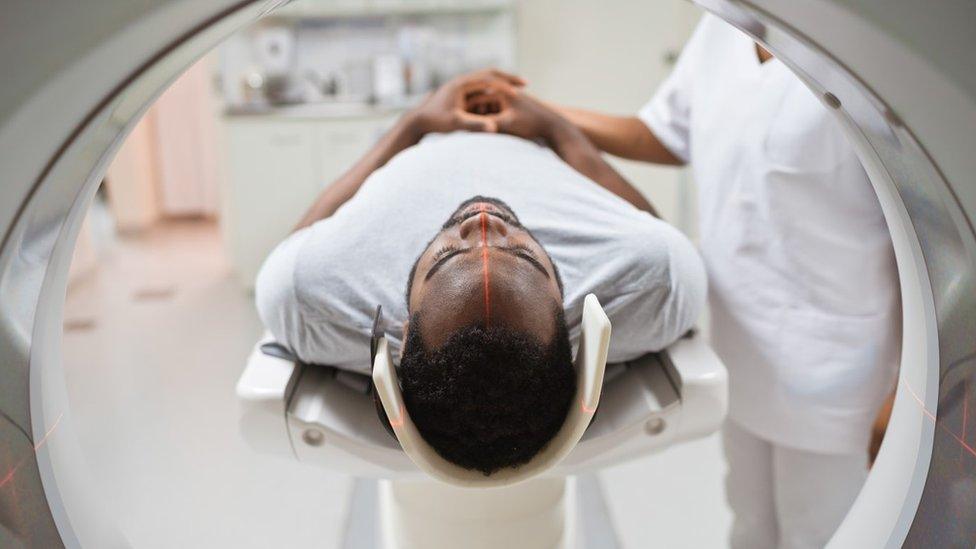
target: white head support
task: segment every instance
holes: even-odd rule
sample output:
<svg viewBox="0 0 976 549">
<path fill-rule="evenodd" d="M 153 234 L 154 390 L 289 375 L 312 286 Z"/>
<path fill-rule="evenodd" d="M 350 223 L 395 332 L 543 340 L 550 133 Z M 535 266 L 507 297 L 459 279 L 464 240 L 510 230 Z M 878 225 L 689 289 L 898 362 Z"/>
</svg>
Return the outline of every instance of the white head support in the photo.
<svg viewBox="0 0 976 549">
<path fill-rule="evenodd" d="M 577 379 L 576 395 L 562 427 L 543 449 L 527 463 L 517 467 L 501 469 L 489 475 L 463 468 L 444 459 L 424 440 L 406 410 L 397 375 L 386 339 L 381 339 L 377 351 L 372 375 L 375 387 L 396 437 L 407 456 L 423 471 L 435 478 L 450 484 L 467 487 L 503 486 L 523 481 L 543 473 L 561 461 L 576 445 L 588 426 L 597 408 L 601 393 L 611 331 L 610 321 L 594 295 L 588 294 L 584 303 L 580 341 L 575 360 Z"/>
</svg>

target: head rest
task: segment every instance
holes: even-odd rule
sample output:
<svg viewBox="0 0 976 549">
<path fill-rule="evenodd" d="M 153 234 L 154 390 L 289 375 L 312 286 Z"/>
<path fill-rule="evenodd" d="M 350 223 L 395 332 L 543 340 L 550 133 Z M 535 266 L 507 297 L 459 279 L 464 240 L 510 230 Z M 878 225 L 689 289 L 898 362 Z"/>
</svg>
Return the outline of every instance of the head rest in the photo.
<svg viewBox="0 0 976 549">
<path fill-rule="evenodd" d="M 575 360 L 577 379 L 576 395 L 562 427 L 543 449 L 527 463 L 517 467 L 501 469 L 488 476 L 477 470 L 465 469 L 444 459 L 424 440 L 407 412 L 393 360 L 385 337 L 379 341 L 372 373 L 374 385 L 393 431 L 403 450 L 417 467 L 432 477 L 450 484 L 466 487 L 485 487 L 510 485 L 536 476 L 550 469 L 563 459 L 576 445 L 586 430 L 598 406 L 602 388 L 611 331 L 610 321 L 594 295 L 589 293 L 584 301 L 580 341 Z"/>
</svg>

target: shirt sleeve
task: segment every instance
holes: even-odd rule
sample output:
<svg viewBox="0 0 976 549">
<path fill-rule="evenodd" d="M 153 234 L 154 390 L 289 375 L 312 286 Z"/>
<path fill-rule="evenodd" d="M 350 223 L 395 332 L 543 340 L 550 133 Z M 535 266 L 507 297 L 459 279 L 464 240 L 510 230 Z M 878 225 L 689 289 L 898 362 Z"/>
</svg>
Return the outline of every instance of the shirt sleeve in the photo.
<svg viewBox="0 0 976 549">
<path fill-rule="evenodd" d="M 654 224 L 645 233 L 643 242 L 631 247 L 642 251 L 640 257 L 635 259 L 633 268 L 652 273 L 644 287 L 616 296 L 608 296 L 607 312 L 613 324 L 611 340 L 611 360 L 616 362 L 634 359 L 647 353 L 660 351 L 680 338 L 697 322 L 704 309 L 707 295 L 707 282 L 704 264 L 693 244 L 677 229 L 656 219 Z"/>
<path fill-rule="evenodd" d="M 672 71 L 653 96 L 639 111 L 637 116 L 669 151 L 686 163 L 690 160 L 690 142 L 691 100 L 695 73 L 702 67 L 701 59 L 704 54 L 704 37 L 710 24 L 708 15 L 702 20 L 683 49 Z"/>
<path fill-rule="evenodd" d="M 704 309 L 707 297 L 707 275 L 703 260 L 695 247 L 680 231 L 673 227 L 668 246 L 668 273 L 669 289 L 662 312 L 663 331 L 668 339 L 673 342 L 684 335 L 698 320 Z"/>
<path fill-rule="evenodd" d="M 274 337 L 277 342 L 285 346 L 301 357 L 306 328 L 296 290 L 295 281 L 295 272 L 300 250 L 310 234 L 311 227 L 307 227 L 292 234 L 277 246 L 266 259 L 257 277 L 255 288 L 255 302 L 259 316 L 265 327 Z"/>
</svg>

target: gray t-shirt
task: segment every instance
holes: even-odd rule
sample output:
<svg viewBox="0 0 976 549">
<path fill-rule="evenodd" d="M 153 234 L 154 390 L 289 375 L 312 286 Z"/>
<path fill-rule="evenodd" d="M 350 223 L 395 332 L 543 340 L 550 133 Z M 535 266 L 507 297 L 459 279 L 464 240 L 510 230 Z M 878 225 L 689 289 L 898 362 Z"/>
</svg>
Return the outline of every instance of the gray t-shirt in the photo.
<svg viewBox="0 0 976 549">
<path fill-rule="evenodd" d="M 382 304 L 390 343 L 396 353 L 402 342 L 402 324 L 407 318 L 405 291 L 409 270 L 428 242 L 461 202 L 477 194 L 503 199 L 548 252 L 561 273 L 565 286 L 564 305 L 574 347 L 577 343 L 584 296 L 594 292 L 613 324 L 609 361 L 625 361 L 669 345 L 691 327 L 703 309 L 706 291 L 704 267 L 693 245 L 674 227 L 640 210 L 575 171 L 549 149 L 517 137 L 479 133 L 429 135 L 420 144 L 406 150 L 371 175 L 356 194 L 333 215 L 291 235 L 274 250 L 264 263 L 256 284 L 256 306 L 265 325 L 278 341 L 291 349 L 304 361 L 367 373 L 369 369 L 369 335 L 376 306 Z"/>
</svg>

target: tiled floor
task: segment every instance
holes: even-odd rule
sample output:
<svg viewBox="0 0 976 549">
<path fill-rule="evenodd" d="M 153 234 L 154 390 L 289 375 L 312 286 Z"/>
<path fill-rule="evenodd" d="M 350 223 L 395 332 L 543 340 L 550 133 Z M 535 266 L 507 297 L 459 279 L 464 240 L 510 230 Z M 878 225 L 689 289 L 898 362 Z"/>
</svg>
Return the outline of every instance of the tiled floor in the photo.
<svg viewBox="0 0 976 549">
<path fill-rule="evenodd" d="M 262 330 L 250 300 L 229 273 L 214 224 L 185 222 L 165 225 L 141 237 L 120 239 L 105 248 L 99 269 L 70 288 L 66 301 L 64 350 L 66 376 L 77 430 L 94 474 L 133 547 L 338 547 L 352 483 L 346 476 L 253 453 L 237 433 L 238 406 L 232 390 L 251 346 Z M 600 473 L 618 538 L 626 548 L 723 547 L 730 516 L 722 498 L 723 461 L 716 436 L 671 449 L 659 455 Z"/>
</svg>

